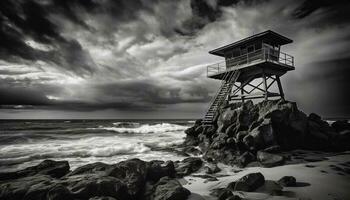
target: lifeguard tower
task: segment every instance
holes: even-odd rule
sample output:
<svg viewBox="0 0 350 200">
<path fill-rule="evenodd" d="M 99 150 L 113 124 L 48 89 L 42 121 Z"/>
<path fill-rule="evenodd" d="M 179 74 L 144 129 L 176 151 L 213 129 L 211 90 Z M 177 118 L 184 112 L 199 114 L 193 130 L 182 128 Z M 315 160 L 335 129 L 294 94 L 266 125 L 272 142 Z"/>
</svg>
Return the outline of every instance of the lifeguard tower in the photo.
<svg viewBox="0 0 350 200">
<path fill-rule="evenodd" d="M 221 86 L 216 94 L 213 98 L 203 120 L 204 125 L 213 123 L 217 111 L 224 101 L 234 102 L 235 101 L 244 101 L 248 99 L 262 99 L 267 100 L 272 97 L 285 99 L 280 79 L 287 71 L 294 70 L 294 57 L 280 51 L 282 45 L 288 44 L 293 42 L 292 40 L 275 32 L 269 30 L 264 32 L 248 37 L 228 45 L 212 50 L 209 53 L 214 55 L 224 57 L 224 61 L 207 66 L 207 77 L 214 79 L 222 80 Z M 278 92 L 272 92 L 268 90 L 275 84 L 277 84 Z"/>
</svg>

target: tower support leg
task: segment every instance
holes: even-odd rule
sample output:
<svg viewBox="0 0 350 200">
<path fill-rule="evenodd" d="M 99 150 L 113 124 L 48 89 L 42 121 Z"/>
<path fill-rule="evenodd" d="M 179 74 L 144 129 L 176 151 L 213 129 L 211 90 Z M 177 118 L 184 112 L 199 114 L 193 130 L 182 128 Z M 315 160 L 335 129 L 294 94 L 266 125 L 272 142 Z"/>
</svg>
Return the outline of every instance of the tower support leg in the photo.
<svg viewBox="0 0 350 200">
<path fill-rule="evenodd" d="M 264 95 L 265 97 L 266 102 L 268 99 L 268 88 L 266 78 L 265 72 L 263 70 L 263 77 L 262 75 L 264 89 L 265 93 Z"/>
<path fill-rule="evenodd" d="M 244 85 L 241 85 L 241 96 L 242 94 L 241 99 L 243 105 L 244 103 L 244 99 L 245 101 L 243 94 L 244 96 Z"/>
<path fill-rule="evenodd" d="M 276 80 L 278 85 L 280 95 L 282 100 L 285 100 L 284 93 L 282 87 L 281 80 L 280 82 L 280 77 L 278 76 L 276 76 Z"/>
</svg>

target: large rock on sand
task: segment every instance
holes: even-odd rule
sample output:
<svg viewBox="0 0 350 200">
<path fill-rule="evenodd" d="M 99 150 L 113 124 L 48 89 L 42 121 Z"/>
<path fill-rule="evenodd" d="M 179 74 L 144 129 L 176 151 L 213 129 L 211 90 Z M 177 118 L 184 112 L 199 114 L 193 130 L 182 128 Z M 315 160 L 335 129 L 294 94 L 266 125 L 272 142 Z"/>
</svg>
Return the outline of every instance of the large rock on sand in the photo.
<svg viewBox="0 0 350 200">
<path fill-rule="evenodd" d="M 259 173 L 254 173 L 248 174 L 244 176 L 237 181 L 235 182 L 234 191 L 241 191 L 250 192 L 255 191 L 255 190 L 265 184 L 265 180 L 264 176 L 261 173 L 257 172 Z"/>
<path fill-rule="evenodd" d="M 285 176 L 280 179 L 278 181 L 279 184 L 284 187 L 292 187 L 296 186 L 296 178 L 292 176 Z"/>
<path fill-rule="evenodd" d="M 284 163 L 284 157 L 276 154 L 269 153 L 262 151 L 258 151 L 257 154 L 257 159 L 262 166 L 267 167 L 273 167 L 281 165 Z"/>
</svg>

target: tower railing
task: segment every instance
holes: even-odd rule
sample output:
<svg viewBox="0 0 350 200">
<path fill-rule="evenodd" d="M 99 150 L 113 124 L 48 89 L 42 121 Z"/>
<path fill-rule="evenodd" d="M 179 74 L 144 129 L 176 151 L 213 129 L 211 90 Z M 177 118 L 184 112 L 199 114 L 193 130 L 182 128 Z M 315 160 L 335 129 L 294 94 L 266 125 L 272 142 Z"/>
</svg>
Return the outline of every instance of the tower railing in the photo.
<svg viewBox="0 0 350 200">
<path fill-rule="evenodd" d="M 245 54 L 232 58 L 227 59 L 223 61 L 216 63 L 207 66 L 207 76 L 210 76 L 222 73 L 226 71 L 230 71 L 240 67 L 244 65 L 253 64 L 251 63 L 258 62 L 267 61 L 294 67 L 294 57 L 290 55 L 272 48 L 265 47 L 255 51 Z"/>
</svg>

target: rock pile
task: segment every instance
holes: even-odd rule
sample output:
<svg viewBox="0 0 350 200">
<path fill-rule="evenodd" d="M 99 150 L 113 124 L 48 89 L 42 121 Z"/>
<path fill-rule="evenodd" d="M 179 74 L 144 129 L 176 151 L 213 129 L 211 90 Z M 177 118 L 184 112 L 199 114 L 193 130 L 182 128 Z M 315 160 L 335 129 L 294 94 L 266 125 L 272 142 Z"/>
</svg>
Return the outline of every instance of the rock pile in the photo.
<svg viewBox="0 0 350 200">
<path fill-rule="evenodd" d="M 212 195 L 217 196 L 217 200 L 238 200 L 245 199 L 243 192 L 255 192 L 259 189 L 265 193 L 269 193 L 271 195 L 280 195 L 283 191 L 283 187 L 296 187 L 296 180 L 293 176 L 288 176 L 282 177 L 279 181 L 265 180 L 265 177 L 259 172 L 257 173 L 251 173 L 244 176 L 238 180 L 234 182 L 229 183 L 226 188 L 222 188 L 216 189 Z"/>
<path fill-rule="evenodd" d="M 171 161 L 166 162 L 160 161 L 154 161 L 146 162 L 139 159 L 132 159 L 124 161 L 111 165 L 99 162 L 86 165 L 71 171 L 68 162 L 64 161 L 58 161 L 46 160 L 36 166 L 27 168 L 16 172 L 4 173 L 0 174 L 0 199 L 5 200 L 63 200 L 83 200 L 87 199 L 94 200 L 102 200 L 102 199 L 115 200 L 184 200 L 190 195 L 190 191 L 186 189 L 177 181 L 176 177 L 194 172 L 202 166 L 202 161 L 198 158 L 188 158 L 180 162 L 175 163 Z"/>
<path fill-rule="evenodd" d="M 300 149 L 330 151 L 341 151 L 350 149 L 350 124 L 346 121 L 337 121 L 330 125 L 319 116 L 313 113 L 308 116 L 297 108 L 296 103 L 279 100 L 270 100 L 255 104 L 251 101 L 247 101 L 243 104 L 239 103 L 224 106 L 216 113 L 215 122 L 209 126 L 202 125 L 201 121 L 197 120 L 194 126 L 185 131 L 187 135 L 184 146 L 198 146 L 204 153 L 204 158 L 233 165 L 237 165 L 243 167 L 254 161 L 258 161 L 262 166 L 271 167 L 284 163 L 284 157 L 276 154 L 282 150 Z"/>
</svg>

